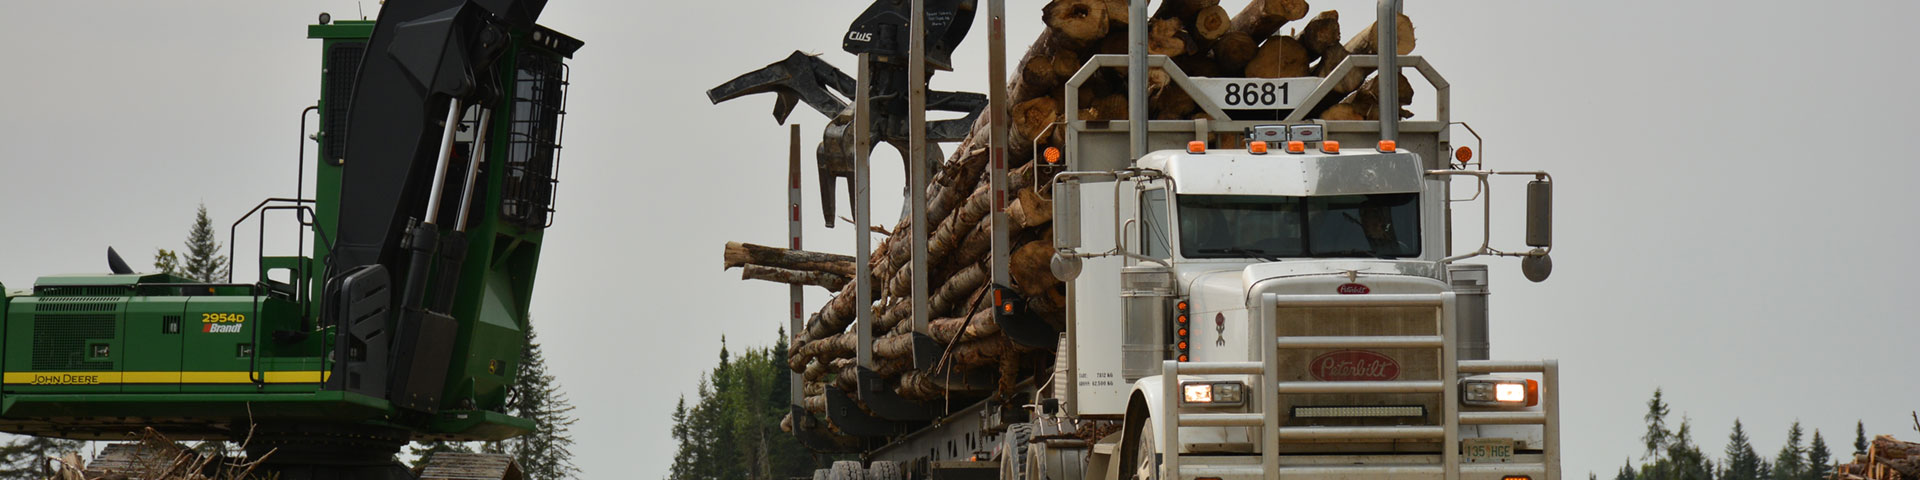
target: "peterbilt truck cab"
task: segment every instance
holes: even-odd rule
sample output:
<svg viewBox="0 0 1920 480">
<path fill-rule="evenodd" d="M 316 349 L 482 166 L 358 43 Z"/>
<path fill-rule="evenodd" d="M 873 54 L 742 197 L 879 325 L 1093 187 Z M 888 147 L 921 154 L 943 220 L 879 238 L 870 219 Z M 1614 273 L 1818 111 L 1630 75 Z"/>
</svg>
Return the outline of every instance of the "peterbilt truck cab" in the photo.
<svg viewBox="0 0 1920 480">
<path fill-rule="evenodd" d="M 1147 129 L 1151 153 L 1130 157 L 1121 141 L 1132 133 L 1117 122 L 1064 121 L 1064 161 L 1053 173 L 1055 273 L 1068 283 L 1068 331 L 1062 348 L 1066 387 L 1054 389 L 1064 418 L 1121 420 L 1122 428 L 1092 453 L 1088 478 L 1411 478 L 1443 480 L 1558 480 L 1557 364 L 1551 360 L 1489 361 L 1486 265 L 1459 262 L 1476 257 L 1519 256 L 1530 279 L 1545 279 L 1549 238 L 1550 178 L 1545 172 L 1492 172 L 1452 148 L 1444 82 L 1420 57 L 1401 58 L 1438 87 L 1439 120 L 1398 122 L 1390 135 L 1374 121 L 1241 121 L 1222 114 L 1221 120 L 1153 121 Z M 1487 206 L 1494 177 L 1529 176 L 1528 252 L 1453 245 L 1452 208 Z M 1181 72 L 1169 68 L 1175 85 L 1205 91 Z M 1122 64 L 1095 56 L 1089 68 Z"/>
</svg>

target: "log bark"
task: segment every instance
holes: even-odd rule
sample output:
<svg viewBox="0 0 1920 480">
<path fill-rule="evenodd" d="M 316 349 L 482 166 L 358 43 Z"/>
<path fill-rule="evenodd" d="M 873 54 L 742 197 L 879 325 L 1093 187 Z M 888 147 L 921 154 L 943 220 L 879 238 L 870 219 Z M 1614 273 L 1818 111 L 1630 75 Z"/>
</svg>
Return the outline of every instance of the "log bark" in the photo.
<svg viewBox="0 0 1920 480">
<path fill-rule="evenodd" d="M 809 285 L 822 287 L 830 291 L 837 291 L 845 286 L 849 281 L 849 277 L 825 272 L 795 270 L 752 264 L 743 266 L 742 280 L 758 280 L 805 286 Z"/>
<path fill-rule="evenodd" d="M 725 268 L 743 267 L 749 264 L 791 270 L 828 273 L 849 278 L 855 270 L 851 256 L 779 248 L 739 242 L 727 242 L 723 256 Z"/>
<path fill-rule="evenodd" d="M 1874 462 L 1891 468 L 1907 478 L 1920 478 L 1920 443 L 1899 441 L 1888 435 L 1878 435 L 1871 442 L 1868 453 Z"/>
<path fill-rule="evenodd" d="M 1365 120 L 1380 120 L 1379 89 L 1378 83 L 1381 78 L 1377 75 L 1367 80 L 1341 104 L 1348 105 Z M 1400 106 L 1412 105 L 1414 92 L 1410 81 L 1404 75 L 1398 78 L 1398 91 Z M 1402 118 L 1409 117 L 1410 113 L 1401 108 Z"/>
<path fill-rule="evenodd" d="M 1022 228 L 1033 228 L 1050 222 L 1052 218 L 1053 206 L 1051 200 L 1044 197 L 1030 188 L 1020 188 L 1014 194 L 1017 198 L 1007 209 L 1009 220 Z"/>
<path fill-rule="evenodd" d="M 1308 53 L 1299 40 L 1284 36 L 1273 37 L 1263 44 L 1255 56 L 1247 65 L 1245 73 L 1247 77 L 1266 78 L 1280 78 L 1312 76 L 1309 66 L 1310 61 Z"/>
<path fill-rule="evenodd" d="M 1299 31 L 1297 37 L 1304 48 L 1315 58 L 1321 58 L 1333 47 L 1341 45 L 1341 36 L 1339 28 L 1339 11 L 1329 10 L 1320 13 L 1311 20 Z"/>
<path fill-rule="evenodd" d="M 1305 0 L 1254 0 L 1232 19 L 1231 30 L 1246 33 L 1251 38 L 1258 41 L 1274 36 L 1285 23 L 1304 18 L 1308 12 L 1309 7 Z"/>
<path fill-rule="evenodd" d="M 1190 20 L 1199 12 L 1205 9 L 1219 5 L 1220 0 L 1163 0 L 1152 16 L 1156 19 L 1175 19 Z"/>
</svg>

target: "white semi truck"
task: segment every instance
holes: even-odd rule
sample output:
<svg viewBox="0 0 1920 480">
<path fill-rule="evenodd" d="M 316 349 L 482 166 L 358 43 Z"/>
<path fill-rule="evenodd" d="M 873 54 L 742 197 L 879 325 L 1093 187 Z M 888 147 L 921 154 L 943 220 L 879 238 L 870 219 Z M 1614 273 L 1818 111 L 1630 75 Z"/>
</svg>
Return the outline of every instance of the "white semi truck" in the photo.
<svg viewBox="0 0 1920 480">
<path fill-rule="evenodd" d="M 844 462 L 816 473 L 816 479 L 979 478 L 1010 480 L 1071 479 L 1560 480 L 1558 377 L 1554 360 L 1489 360 L 1486 265 L 1459 263 L 1472 257 L 1517 256 L 1528 279 L 1543 281 L 1551 269 L 1551 177 L 1543 171 L 1493 172 L 1455 145 L 1450 114 L 1448 82 L 1420 56 L 1353 55 L 1327 78 L 1378 68 L 1383 85 L 1395 85 L 1403 68 L 1432 87 L 1433 119 L 1401 122 L 1394 88 L 1381 89 L 1382 121 L 1324 121 L 1305 118 L 1334 88 L 1319 78 L 1258 79 L 1190 78 L 1164 57 L 1146 56 L 1140 40 L 1130 55 L 1094 55 L 1065 86 L 1064 148 L 1037 155 L 1054 203 L 1055 275 L 1066 281 L 1068 312 L 1053 374 L 1018 387 L 1031 403 L 981 401 L 861 448 L 862 462 Z M 1161 68 L 1209 114 L 1198 120 L 1109 122 L 1079 120 L 1078 87 L 1100 69 L 1129 68 L 1133 119 L 1145 119 L 1144 80 L 1148 68 Z M 1494 249 L 1487 240 L 1495 178 L 1526 180 L 1526 249 L 1511 252 Z M 1454 244 L 1453 207 L 1482 209 L 1478 246 Z M 1236 120 L 1250 110 L 1287 113 L 1274 120 Z M 1379 19 L 1399 14 L 1398 3 L 1386 0 Z M 1388 20 L 1379 45 L 1396 45 Z M 1134 1 L 1134 18 L 1145 18 L 1143 1 Z"/>
</svg>

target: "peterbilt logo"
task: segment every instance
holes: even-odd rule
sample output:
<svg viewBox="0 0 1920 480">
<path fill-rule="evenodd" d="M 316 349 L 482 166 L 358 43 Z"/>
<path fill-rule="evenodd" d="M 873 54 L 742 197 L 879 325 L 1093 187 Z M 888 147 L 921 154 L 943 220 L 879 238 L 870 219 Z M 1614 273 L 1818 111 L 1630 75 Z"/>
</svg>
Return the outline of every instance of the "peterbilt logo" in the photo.
<svg viewBox="0 0 1920 480">
<path fill-rule="evenodd" d="M 1369 294 L 1370 290 L 1367 286 L 1355 283 L 1349 283 L 1338 286 L 1336 290 L 1337 293 L 1345 295 Z"/>
<path fill-rule="evenodd" d="M 1360 350 L 1342 350 L 1326 353 L 1314 358 L 1309 365 L 1309 372 L 1315 379 L 1323 381 L 1383 381 L 1396 379 L 1400 372 L 1400 367 L 1394 359 L 1375 352 Z"/>
</svg>

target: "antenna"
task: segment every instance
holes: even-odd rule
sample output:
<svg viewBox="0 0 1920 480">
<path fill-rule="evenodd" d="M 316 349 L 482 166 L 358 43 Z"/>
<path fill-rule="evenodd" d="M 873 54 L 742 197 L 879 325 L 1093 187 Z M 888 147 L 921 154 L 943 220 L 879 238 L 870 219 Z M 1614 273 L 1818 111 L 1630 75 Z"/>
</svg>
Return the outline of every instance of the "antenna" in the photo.
<svg viewBox="0 0 1920 480">
<path fill-rule="evenodd" d="M 362 21 L 367 20 L 367 18 L 364 13 L 363 2 L 356 1 L 356 7 Z"/>
</svg>

